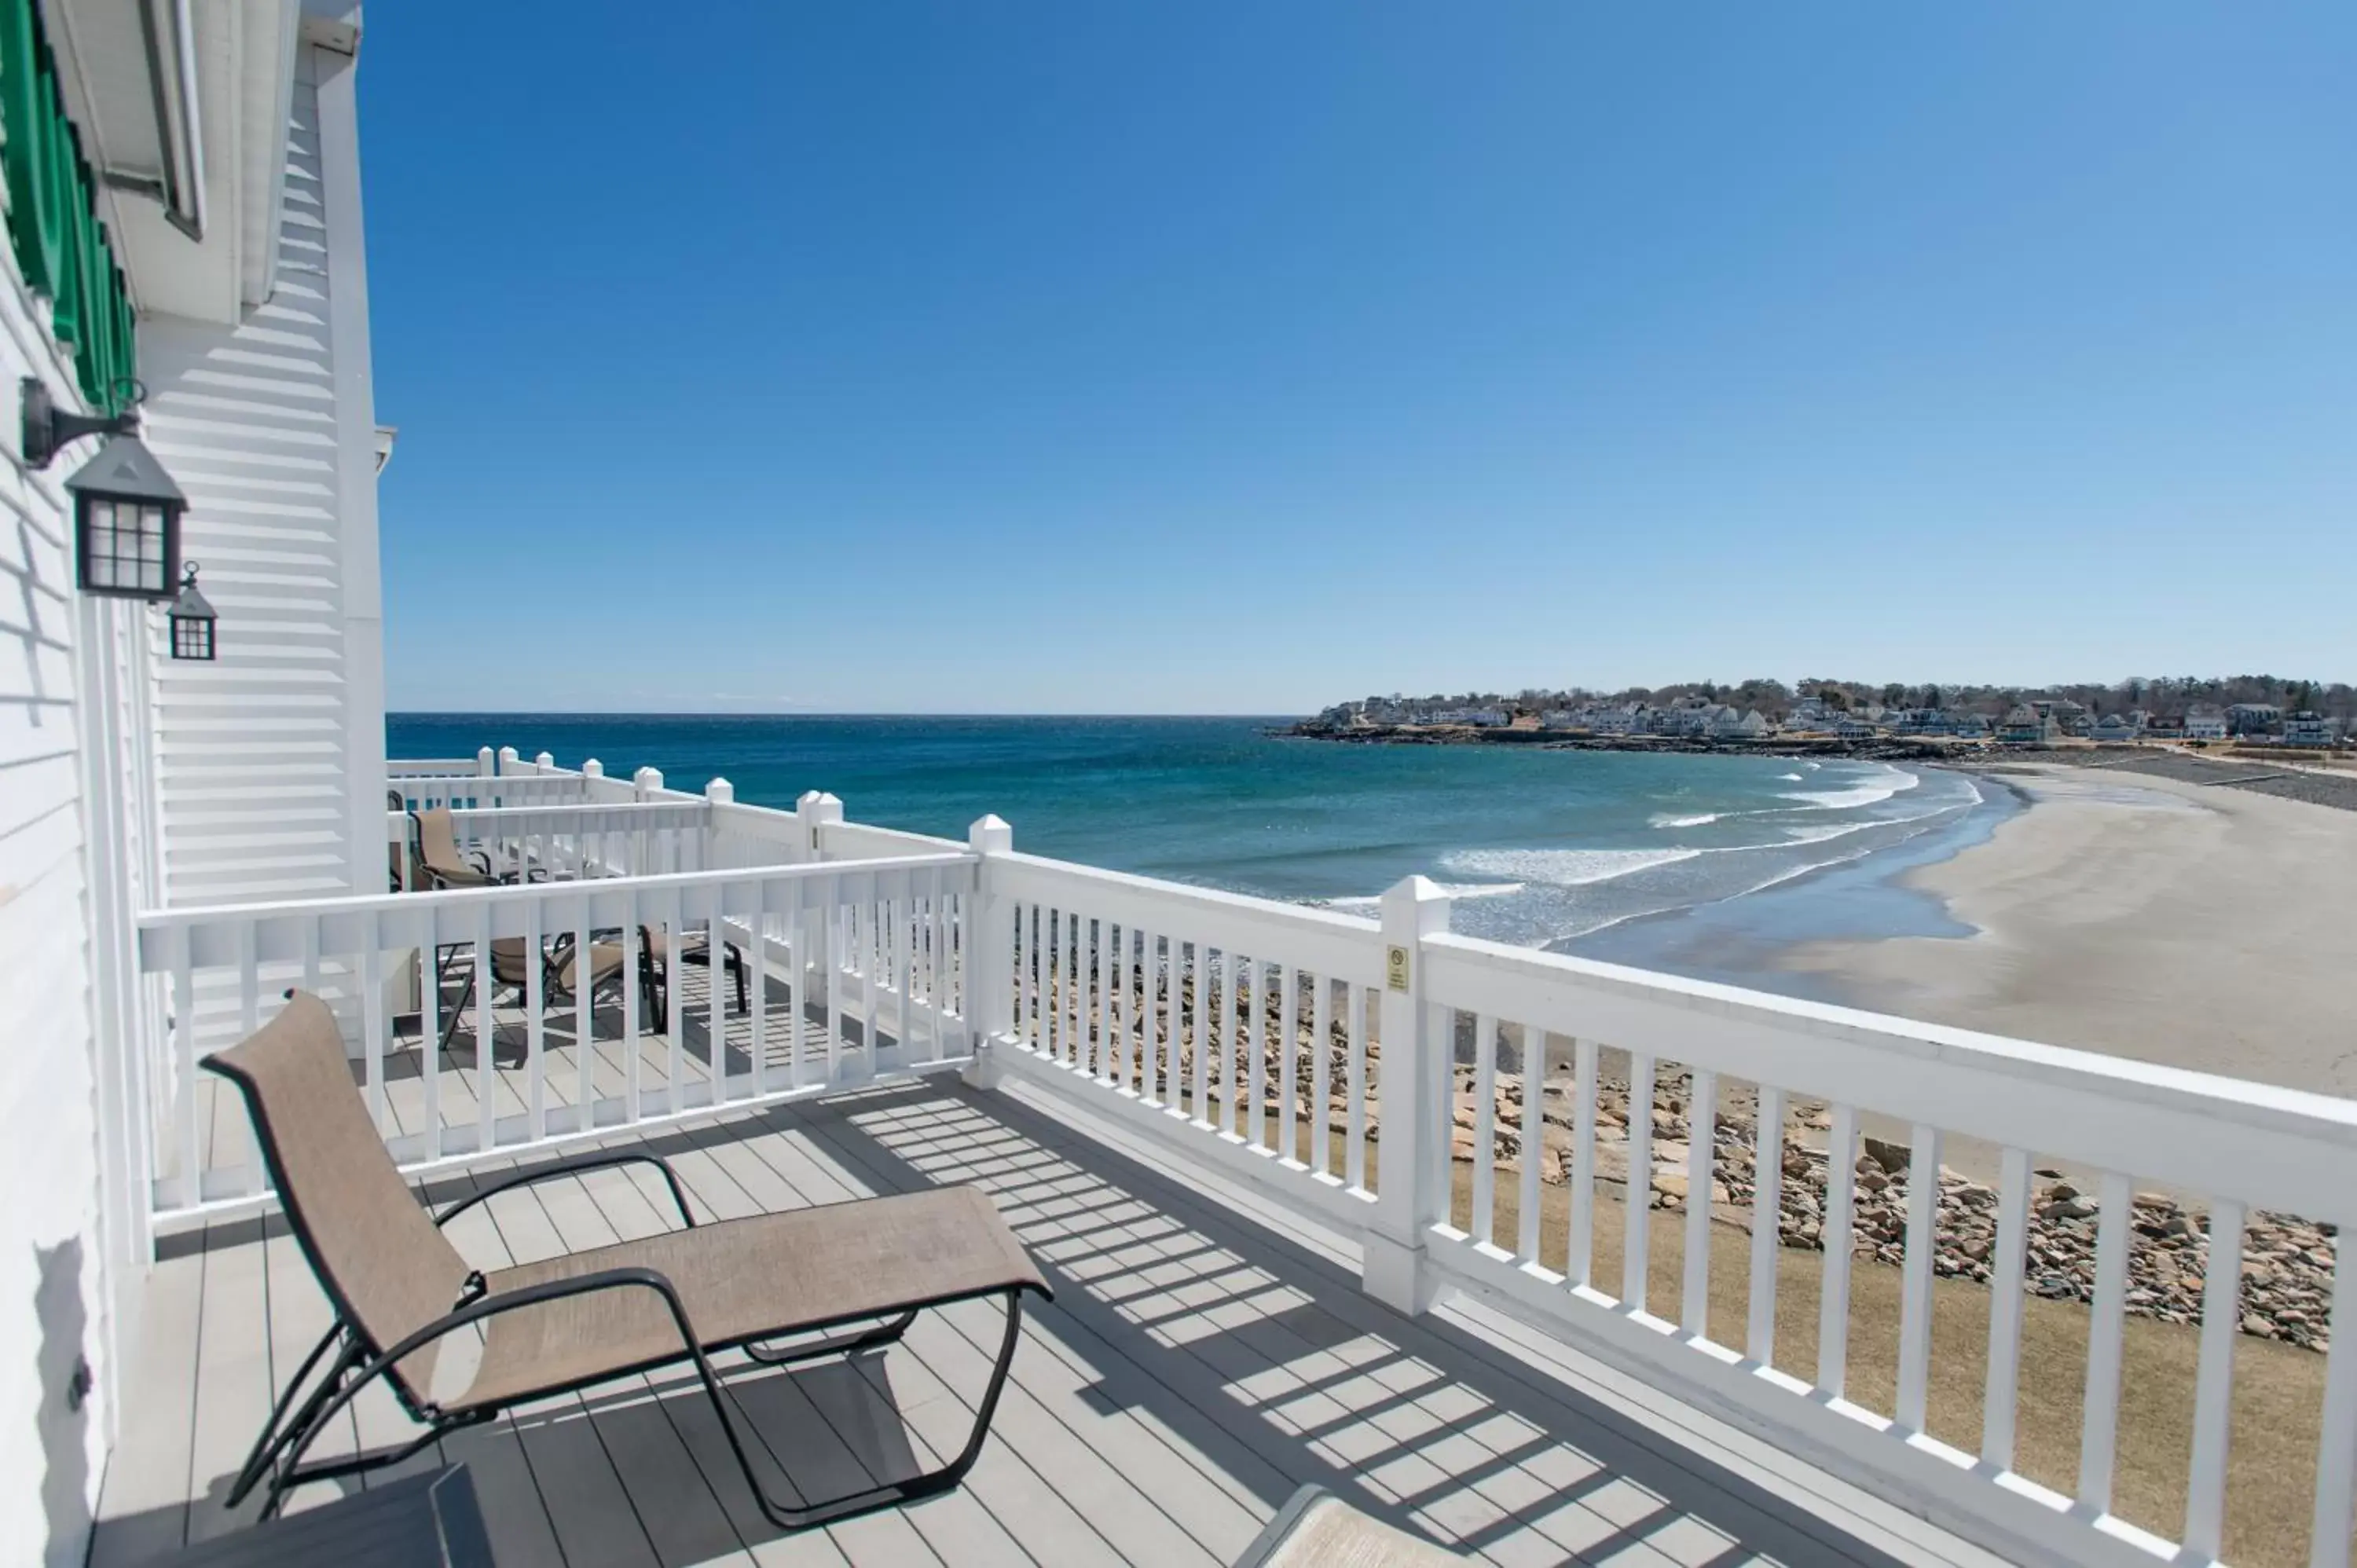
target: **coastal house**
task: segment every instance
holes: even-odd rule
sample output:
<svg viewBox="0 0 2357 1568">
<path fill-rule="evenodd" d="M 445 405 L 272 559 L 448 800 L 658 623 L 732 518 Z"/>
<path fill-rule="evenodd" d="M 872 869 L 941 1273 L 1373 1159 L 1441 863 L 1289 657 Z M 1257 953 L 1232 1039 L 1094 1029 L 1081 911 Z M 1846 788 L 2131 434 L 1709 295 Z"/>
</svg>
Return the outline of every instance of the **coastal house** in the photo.
<svg viewBox="0 0 2357 1568">
<path fill-rule="evenodd" d="M 2147 738 L 2158 740 L 2175 740 L 2186 738 L 2186 716 L 2182 714 L 2152 714 L 2147 721 L 2144 733 Z"/>
<path fill-rule="evenodd" d="M 1600 736 L 1624 736 L 1647 732 L 1650 728 L 1652 710 L 1640 703 L 1609 705 L 1594 710 L 1588 719 L 1588 726 Z"/>
<path fill-rule="evenodd" d="M 2230 735 L 2240 736 L 2267 735 L 2275 732 L 2282 721 L 2282 710 L 2274 704 L 2253 703 L 2239 703 L 2230 705 L 2226 711 L 2227 725 Z"/>
<path fill-rule="evenodd" d="M 2099 743 L 2123 743 L 2137 739 L 2143 732 L 2142 715 L 2118 713 L 2104 714 L 2092 727 L 2089 736 Z"/>
<path fill-rule="evenodd" d="M 1652 733 L 1669 737 L 1699 738 L 1711 734 L 1721 706 L 1713 700 L 1695 694 L 1675 699 L 1669 706 L 1653 709 L 1650 716 Z"/>
<path fill-rule="evenodd" d="M 2004 745 L 2044 745 L 2061 736 L 2061 725 L 2049 710 L 2042 713 L 2037 704 L 2021 703 L 2009 710 L 2005 715 L 1996 732 L 1996 739 Z"/>
<path fill-rule="evenodd" d="M 2240 1493 L 2232 1410 L 2278 1397 L 2235 1359 L 2244 1217 L 2357 1223 L 2357 1111 L 2345 1102 L 1521 948 L 1473 935 L 1445 888 L 1407 876 L 1366 913 L 1222 891 L 1035 854 L 995 815 L 948 839 L 860 822 L 816 790 L 784 808 L 485 743 L 468 757 L 385 757 L 373 400 L 360 171 L 360 12 L 280 0 L 130 8 L 0 0 L 4 355 L 20 393 L 0 550 L 8 575 L 0 1081 L 0 1563 L 76 1564 L 391 1560 L 397 1510 L 438 1499 L 425 1559 L 456 1561 L 471 1514 L 497 1563 L 1231 1563 L 1306 1482 L 1450 1552 L 1491 1562 L 2214 1563 Z M 724 1404 L 663 1359 L 713 1300 L 676 1283 L 673 1233 L 725 1221 L 763 1264 L 813 1250 L 813 1208 L 956 1188 L 998 1214 L 1055 1293 L 1008 1321 L 946 1279 L 939 1310 L 845 1323 L 834 1341 L 728 1348 L 709 1368 L 744 1398 Z M 304 1160 L 362 1161 L 368 1223 L 288 1205 L 233 1083 L 205 1064 L 282 1015 L 319 997 L 347 1059 L 320 1064 Z M 2130 1355 L 2139 1184 L 2197 1198 L 2218 1269 L 2199 1330 L 2167 1323 L 2172 1360 Z M 2325 1568 L 2346 1563 L 2357 1463 L 2357 1337 L 2337 1306 L 2314 1412 L 2313 1482 L 2291 1488 Z M 2029 1243 L 2061 1245 L 2036 1166 L 2052 1158 L 2087 1187 L 2089 1300 L 2025 1309 Z M 509 1356 L 569 1329 L 623 1374 L 523 1404 L 458 1405 Z M 748 1485 L 732 1409 L 789 1484 L 869 1490 L 861 1515 L 799 1529 Z M 1977 1256 L 1955 1243 L 1942 1159 L 1950 1138 L 1988 1150 L 1994 1180 L 1953 1188 L 1987 1227 Z M 818 1312 L 856 1297 L 881 1234 L 791 1279 Z M 678 1315 L 537 1313 L 560 1286 L 675 1296 Z M 2166 1468 L 2127 1477 L 2141 1405 L 2188 1412 Z M 898 1505 L 891 1493 L 981 1430 L 955 1490 Z M 429 817 L 466 885 L 416 887 Z M 1967 1451 L 1933 1391 L 1985 1380 Z M 203 559 L 201 607 L 173 593 L 172 544 Z M 1877 1189 L 1847 1181 L 1869 1125 L 1910 1141 L 1874 1144 Z M 50 416 L 114 420 L 138 383 L 137 426 L 102 437 Z M 1748 1108 L 1690 1137 L 1679 1105 L 1722 1102 Z M 387 1262 L 404 1235 L 448 1270 L 438 1279 Z M 361 1274 L 393 1322 L 322 1285 Z M 226 1501 L 256 1448 L 264 1491 Z M 2068 1375 L 2067 1412 L 2023 1383 Z M 169 540 L 156 472 L 186 499 Z M 1884 1302 L 1887 1345 L 1849 1333 Z M 292 1523 L 256 1522 L 282 1480 Z M 2041 1455 L 2077 1455 L 2066 1494 Z M 304 1470 L 256 1440 L 282 1427 Z"/>
<path fill-rule="evenodd" d="M 2187 740 L 2215 741 L 2226 739 L 2230 732 L 2230 721 L 2223 710 L 2209 706 L 2195 706 L 2188 710 L 2183 720 L 2183 734 Z"/>
<path fill-rule="evenodd" d="M 2340 738 L 2341 727 L 2340 721 L 2313 711 L 2302 710 L 2287 715 L 2282 720 L 2281 739 L 2286 746 L 2315 747 L 2330 746 Z"/>
<path fill-rule="evenodd" d="M 1770 733 L 1770 725 L 1756 708 L 1739 713 L 1731 706 L 1722 706 L 1714 717 L 1711 733 L 1714 738 L 1725 740 L 1756 740 L 1763 738 Z"/>
<path fill-rule="evenodd" d="M 1459 706 L 1443 710 L 1436 714 L 1428 722 L 1439 725 L 1448 725 L 1476 727 L 1503 727 L 1511 722 L 1511 715 L 1504 708 L 1494 706 Z"/>
</svg>

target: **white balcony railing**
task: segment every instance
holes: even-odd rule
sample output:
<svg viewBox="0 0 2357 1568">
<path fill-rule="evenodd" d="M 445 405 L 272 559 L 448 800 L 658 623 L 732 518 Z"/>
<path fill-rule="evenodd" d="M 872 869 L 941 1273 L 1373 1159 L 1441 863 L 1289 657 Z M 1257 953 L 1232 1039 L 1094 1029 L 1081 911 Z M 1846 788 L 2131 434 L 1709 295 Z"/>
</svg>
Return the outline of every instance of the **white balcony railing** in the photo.
<svg viewBox="0 0 2357 1568">
<path fill-rule="evenodd" d="M 1469 1292 L 1838 1474 L 2022 1562 L 2212 1562 L 2221 1551 L 2245 1218 L 2264 1209 L 2336 1228 L 2357 1220 L 2357 1103 L 1504 947 L 1451 933 L 1448 900 L 1417 878 L 1385 895 L 1379 921 L 1018 854 L 1005 824 L 985 818 L 963 844 L 845 822 L 832 797 L 806 795 L 791 813 L 740 805 L 720 782 L 699 797 L 541 761 L 490 776 L 589 798 L 459 808 L 453 825 L 502 869 L 550 879 L 466 891 L 156 913 L 140 920 L 139 966 L 168 990 L 154 1171 L 158 1217 L 209 1213 L 263 1195 L 235 1106 L 199 1101 L 198 1056 L 259 1023 L 285 985 L 325 991 L 348 1017 L 357 1078 L 395 1155 L 414 1168 L 952 1067 L 980 1086 L 1017 1084 L 1126 1130 L 1334 1230 L 1361 1251 L 1365 1288 L 1403 1311 L 1424 1312 L 1445 1289 Z M 2136 1184 L 2169 1187 L 2208 1223 L 2186 1258 L 2208 1257 L 2180 1541 L 2167 1541 L 2113 1513 Z M 2015 1442 L 2034 1165 L 2045 1159 L 2087 1172 L 2098 1215 L 2074 1493 L 2066 1497 L 2017 1473 Z M 1925 1430 L 1940 1347 L 1931 1330 L 1948 1139 L 1996 1150 L 1982 1440 L 1966 1454 Z M 1857 1158 L 1867 1120 L 1904 1139 L 1905 1209 L 1895 1408 L 1881 1415 L 1847 1398 Z M 616 943 L 627 976 L 648 941 L 707 943 L 700 974 L 670 957 L 670 1015 L 657 1030 L 629 1003 L 550 998 L 537 965 L 497 1003 L 451 977 L 488 972 L 502 938 L 535 951 L 556 937 Z M 2357 1309 L 2336 1256 L 2314 1514 L 2315 1563 L 2346 1563 L 2357 1468 Z M 1779 1343 L 1781 1185 L 1795 1161 L 1824 1183 L 1814 1352 L 1804 1363 Z M 1598 1267 L 1608 1067 L 1626 1084 L 1620 1267 Z M 1714 1225 L 1748 1225 L 1748 1310 L 1722 1338 L 1710 1321 Z M 1683 1202 L 1655 1209 L 1655 1085 L 1679 1084 L 1686 1110 Z M 1656 1218 L 1684 1230 L 1676 1301 L 1654 1300 L 1647 1281 Z M 759 1004 L 735 1016 L 713 954 L 742 950 Z M 1786 1109 L 1802 1097 L 1826 1109 L 1821 1148 L 1788 1142 Z M 1743 1162 L 1749 1213 L 1709 1197 Z M 1542 1195 L 1542 1164 L 1561 1149 L 1562 1203 Z M 492 1068 L 436 1042 L 493 1039 Z M 1750 1132 L 1719 1108 L 1737 1085 L 1750 1098 Z M 455 800 L 463 778 L 402 779 Z M 419 977 L 404 1012 L 399 975 Z"/>
</svg>

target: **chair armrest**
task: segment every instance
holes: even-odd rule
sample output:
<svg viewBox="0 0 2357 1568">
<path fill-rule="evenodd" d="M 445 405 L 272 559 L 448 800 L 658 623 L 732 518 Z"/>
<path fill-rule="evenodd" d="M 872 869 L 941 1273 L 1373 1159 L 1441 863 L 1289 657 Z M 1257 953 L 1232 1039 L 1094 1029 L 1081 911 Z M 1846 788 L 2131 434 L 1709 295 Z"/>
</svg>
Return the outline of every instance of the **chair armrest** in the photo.
<svg viewBox="0 0 2357 1568">
<path fill-rule="evenodd" d="M 651 1290 L 662 1297 L 680 1332 L 684 1351 L 694 1359 L 708 1388 L 716 1382 L 675 1287 L 662 1273 L 642 1266 L 623 1266 L 571 1278 L 549 1281 L 507 1292 L 477 1295 L 463 1301 L 448 1313 L 416 1330 L 359 1368 L 314 1418 L 310 1430 L 321 1429 L 363 1386 L 399 1364 L 401 1360 L 451 1332 L 493 1316 L 563 1298 L 615 1289 L 636 1288 Z M 481 1275 L 469 1276 L 469 1286 L 480 1287 Z M 429 1404 L 426 1411 L 438 1421 L 441 1413 Z"/>
<path fill-rule="evenodd" d="M 668 1163 L 654 1155 L 636 1150 L 594 1150 L 559 1159 L 526 1171 L 515 1172 L 449 1207 L 433 1219 L 437 1229 L 452 1219 L 498 1195 L 536 1183 L 588 1170 L 634 1164 L 651 1165 L 661 1172 L 677 1205 L 685 1229 L 696 1226 L 682 1185 Z"/>
</svg>

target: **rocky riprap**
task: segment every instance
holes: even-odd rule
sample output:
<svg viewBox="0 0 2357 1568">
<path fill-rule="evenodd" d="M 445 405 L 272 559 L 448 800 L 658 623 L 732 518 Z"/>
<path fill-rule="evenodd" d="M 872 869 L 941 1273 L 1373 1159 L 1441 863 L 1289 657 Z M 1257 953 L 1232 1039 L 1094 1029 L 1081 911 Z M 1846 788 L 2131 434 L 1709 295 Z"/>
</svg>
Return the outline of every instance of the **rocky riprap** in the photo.
<svg viewBox="0 0 2357 1568">
<path fill-rule="evenodd" d="M 2243 1332 L 2320 1351 L 2326 1349 L 2335 1243 L 2333 1229 L 2284 1215 L 2255 1211 L 2245 1221 L 2240 1295 Z M 2168 1323 L 2198 1324 L 2209 1251 L 2206 1216 L 2162 1192 L 2134 1193 L 2126 1310 Z M 2052 1170 L 2040 1170 L 2029 1213 L 2023 1288 L 2042 1297 L 2093 1300 L 2099 1202 Z M 1855 1165 L 1853 1254 L 1893 1265 L 1904 1262 L 1910 1155 L 1906 1146 L 1867 1137 Z M 1943 1165 L 1935 1227 L 1934 1274 L 1986 1283 L 1991 1277 L 2000 1198 L 1995 1189 Z M 1782 1144 L 1778 1231 L 1785 1247 L 1823 1250 L 1829 1157 L 1807 1137 L 1830 1126 L 1823 1108 L 1805 1101 L 1792 1112 Z M 1654 1208 L 1683 1211 L 1687 1203 L 1691 1127 L 1680 1084 L 1656 1087 L 1648 1202 Z M 1715 1122 L 1712 1203 L 1726 1221 L 1746 1225 L 1756 1191 L 1755 1119 L 1721 1111 Z M 1608 1083 L 1598 1092 L 1595 1174 L 1628 1188 L 1628 1092 L 1625 1085 Z M 1573 1138 L 1570 1085 L 1548 1083 L 1540 1179 L 1550 1186 L 1567 1182 Z M 1497 1154 L 1505 1167 L 1520 1170 L 1520 1079 L 1509 1079 L 1497 1087 Z M 1470 1161 L 1476 1146 L 1469 1069 L 1460 1069 L 1455 1155 Z"/>
<path fill-rule="evenodd" d="M 2319 1351 L 2328 1348 L 2335 1230 L 2287 1215 L 2255 1211 L 2247 1216 L 2242 1262 L 2242 1330 Z M 2199 1323 L 2209 1246 L 2206 1215 L 2161 1192 L 2134 1193 L 2126 1306 L 2128 1313 L 2181 1325 Z M 2049 1299 L 2093 1300 L 2098 1200 L 2053 1170 L 2040 1170 L 2029 1219 L 2024 1289 Z M 1779 1230 L 1784 1246 L 1822 1251 L 1828 1157 L 1819 1145 L 1830 1120 L 1818 1101 L 1793 1101 L 1782 1140 Z M 1904 1261 L 1910 1150 L 1867 1137 L 1854 1169 L 1853 1254 L 1896 1265 Z M 1935 1274 L 1986 1283 L 1991 1278 L 1999 1199 L 1995 1189 L 1943 1165 L 1935 1226 Z M 1681 1211 L 1686 1203 L 1691 1133 L 1684 1076 L 1671 1075 L 1655 1083 L 1649 1203 Z M 1712 1203 L 1729 1224 L 1748 1225 L 1755 1190 L 1755 1128 L 1739 1094 L 1715 1119 Z M 1628 1183 L 1628 1085 L 1607 1078 L 1598 1094 L 1596 1176 L 1625 1192 Z M 1540 1176 L 1547 1186 L 1566 1185 L 1572 1155 L 1572 1082 L 1551 1071 L 1545 1085 Z M 1493 1150 L 1501 1168 L 1519 1172 L 1522 1086 L 1518 1070 L 1498 1073 Z M 1269 1111 L 1278 1110 L 1280 992 L 1246 983 L 1247 1004 L 1260 1021 Z M 1477 1144 L 1469 1035 L 1459 1036 L 1453 1155 L 1469 1163 Z M 1345 1026 L 1337 1019 L 1328 1037 L 1331 1126 L 1340 1131 L 1347 1116 L 1348 1051 Z M 1299 1116 L 1305 1116 L 1311 1086 L 1313 1036 L 1306 993 L 1299 999 L 1295 1044 Z M 1380 1047 L 1369 1032 L 1365 1133 L 1379 1137 Z M 1191 1082 L 1193 1039 L 1178 1049 L 1178 1083 Z M 1167 1004 L 1157 1009 L 1157 1056 L 1167 1046 Z M 1196 991 L 1190 980 L 1181 986 L 1181 1005 L 1191 1016 Z M 1221 1078 L 1240 1065 L 1237 1053 L 1222 1052 Z M 1134 1001 L 1142 977 L 1133 966 L 1128 992 Z M 1228 1002 L 1215 989 L 1212 1001 L 1223 1021 Z"/>
</svg>

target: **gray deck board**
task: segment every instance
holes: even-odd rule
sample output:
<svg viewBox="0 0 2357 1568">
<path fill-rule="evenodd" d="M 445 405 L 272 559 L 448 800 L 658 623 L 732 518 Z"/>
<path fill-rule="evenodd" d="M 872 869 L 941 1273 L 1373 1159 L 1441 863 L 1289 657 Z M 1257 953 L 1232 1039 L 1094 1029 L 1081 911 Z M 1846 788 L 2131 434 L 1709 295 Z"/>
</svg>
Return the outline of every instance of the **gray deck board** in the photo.
<svg viewBox="0 0 2357 1568">
<path fill-rule="evenodd" d="M 1311 1480 L 1474 1558 L 1501 1564 L 1937 1562 L 1960 1559 L 1873 1525 L 1851 1534 L 1818 1497 L 1804 1509 L 1682 1443 L 1684 1427 L 1593 1398 L 1508 1335 L 1485 1338 L 1466 1314 L 1404 1319 L 1366 1296 L 1332 1239 L 1254 1223 L 1216 1183 L 1198 1186 L 1024 1102 L 938 1079 L 608 1142 L 670 1159 L 704 1221 L 958 1182 L 988 1189 L 1056 1285 L 1057 1301 L 1031 1305 L 992 1436 L 964 1486 L 949 1497 L 798 1535 L 781 1533 L 759 1513 L 693 1375 L 667 1369 L 550 1400 L 445 1440 L 410 1463 L 469 1462 L 501 1563 L 625 1568 L 710 1563 L 790 1565 L 1214 1564 L 1228 1562 L 1297 1484 Z M 149 1297 L 124 1437 L 106 1477 L 91 1562 L 105 1568 L 243 1523 L 219 1498 L 283 1380 L 327 1322 L 328 1306 L 282 1225 L 223 1224 L 168 1246 Z M 730 1357 L 772 1486 L 830 1492 L 938 1461 L 963 1439 L 998 1343 L 998 1308 L 974 1302 L 928 1315 L 890 1350 L 779 1372 Z M 451 1225 L 454 1245 L 486 1268 L 649 1234 L 677 1223 L 659 1175 L 638 1165 L 554 1179 L 503 1195 Z M 359 1405 L 339 1443 L 384 1449 L 414 1431 L 387 1393 Z M 442 1075 L 443 1113 L 457 1125 L 473 1114 L 468 1069 Z M 443 1201 L 499 1178 L 489 1165 L 433 1189 Z M 568 1047 L 550 1052 L 550 1105 L 572 1087 Z M 641 1084 L 660 1083 L 668 1046 L 642 1042 Z M 598 1043 L 599 1078 L 620 1087 L 622 1046 Z"/>
</svg>

